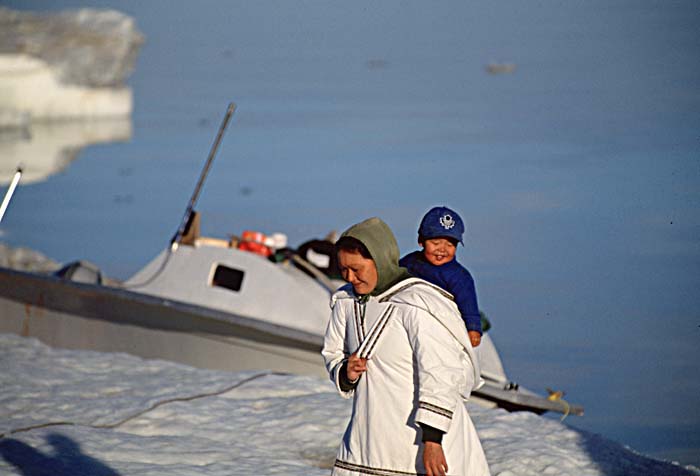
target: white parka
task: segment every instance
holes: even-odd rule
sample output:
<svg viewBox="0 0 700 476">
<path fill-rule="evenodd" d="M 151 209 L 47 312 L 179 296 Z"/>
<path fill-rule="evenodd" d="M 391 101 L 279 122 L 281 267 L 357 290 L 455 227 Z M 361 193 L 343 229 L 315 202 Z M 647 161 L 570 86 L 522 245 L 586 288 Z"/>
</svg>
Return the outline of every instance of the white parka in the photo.
<svg viewBox="0 0 700 476">
<path fill-rule="evenodd" d="M 349 284 L 334 294 L 331 301 L 332 315 L 326 332 L 322 354 L 331 378 L 342 396 L 353 399 L 352 415 L 338 452 L 332 474 L 340 476 L 374 475 L 379 476 L 424 474 L 420 422 L 445 432 L 442 443 L 450 475 L 480 476 L 489 474 L 488 466 L 477 434 L 463 402 L 481 382 L 478 362 L 456 305 L 444 290 L 417 278 L 410 278 L 401 281 L 362 304 Z M 349 355 L 359 350 L 360 355 L 368 359 L 367 370 L 361 377 L 355 388 L 345 393 L 340 387 L 339 372 Z"/>
</svg>

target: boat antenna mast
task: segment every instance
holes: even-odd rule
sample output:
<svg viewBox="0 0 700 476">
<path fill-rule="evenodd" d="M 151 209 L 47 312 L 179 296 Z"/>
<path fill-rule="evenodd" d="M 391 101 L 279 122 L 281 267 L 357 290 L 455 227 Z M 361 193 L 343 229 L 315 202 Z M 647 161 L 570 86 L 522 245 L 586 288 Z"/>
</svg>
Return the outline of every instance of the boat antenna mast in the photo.
<svg viewBox="0 0 700 476">
<path fill-rule="evenodd" d="M 7 190 L 1 205 L 0 206 L 0 222 L 1 222 L 8 207 L 11 199 L 19 182 L 23 172 L 21 166 L 18 167 L 14 175 Z"/>
<path fill-rule="evenodd" d="M 176 250 L 182 238 L 190 228 L 192 224 L 194 216 L 194 206 L 200 193 L 205 180 L 222 139 L 223 135 L 228 123 L 236 108 L 236 104 L 232 101 L 228 107 L 208 156 L 207 160 L 199 178 L 192 196 L 189 202 L 180 226 L 170 242 L 170 247 L 172 251 Z"/>
</svg>

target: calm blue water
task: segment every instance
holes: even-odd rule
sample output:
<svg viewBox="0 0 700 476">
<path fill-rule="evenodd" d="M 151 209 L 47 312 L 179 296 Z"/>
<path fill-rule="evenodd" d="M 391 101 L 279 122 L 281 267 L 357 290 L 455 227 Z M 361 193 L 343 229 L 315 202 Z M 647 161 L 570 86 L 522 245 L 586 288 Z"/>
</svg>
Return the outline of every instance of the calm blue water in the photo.
<svg viewBox="0 0 700 476">
<path fill-rule="evenodd" d="M 700 171 L 700 6 L 694 1 L 487 2 L 196 2 L 76 2 L 64 0 L 52 3 L 52 9 L 89 5 L 114 7 L 134 16 L 147 39 L 130 82 L 136 99 L 131 141 L 89 147 L 64 171 L 43 182 L 20 188 L 1 227 L 4 242 L 35 248 L 62 262 L 84 257 L 98 264 L 109 275 L 126 278 L 162 249 L 177 228 L 229 100 L 239 105 L 197 207 L 203 214 L 203 233 L 222 237 L 249 229 L 287 233 L 292 246 L 376 214 L 392 225 L 404 253 L 413 250 L 419 218 L 431 206 L 444 203 L 460 211 L 468 226 L 467 246 L 457 256 L 475 274 L 480 305 L 493 321 L 493 336 L 511 377 L 543 393 L 546 386 L 566 390 L 568 399 L 586 406 L 586 417 L 567 419 L 568 424 L 603 434 L 643 452 L 700 466 Z M 516 63 L 514 75 L 488 75 L 484 67 L 491 61 Z M 44 1 L 3 1 L 20 9 L 48 9 Z"/>
</svg>

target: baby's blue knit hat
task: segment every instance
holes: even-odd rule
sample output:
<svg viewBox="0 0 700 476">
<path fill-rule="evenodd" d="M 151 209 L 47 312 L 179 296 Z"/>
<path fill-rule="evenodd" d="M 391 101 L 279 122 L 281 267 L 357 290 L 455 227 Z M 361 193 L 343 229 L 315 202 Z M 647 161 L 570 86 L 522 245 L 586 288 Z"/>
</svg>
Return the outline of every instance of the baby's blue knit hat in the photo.
<svg viewBox="0 0 700 476">
<path fill-rule="evenodd" d="M 460 216 L 455 211 L 443 206 L 438 207 L 434 207 L 425 214 L 420 224 L 418 232 L 419 236 L 425 239 L 430 239 L 440 237 L 452 238 L 463 244 L 463 234 L 465 230 L 464 224 Z"/>
</svg>

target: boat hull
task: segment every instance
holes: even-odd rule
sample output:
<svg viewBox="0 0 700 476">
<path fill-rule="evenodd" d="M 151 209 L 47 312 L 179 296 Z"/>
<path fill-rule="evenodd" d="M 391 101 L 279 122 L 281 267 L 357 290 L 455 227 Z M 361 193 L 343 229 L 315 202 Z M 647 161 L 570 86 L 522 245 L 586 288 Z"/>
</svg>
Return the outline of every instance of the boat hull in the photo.
<svg viewBox="0 0 700 476">
<path fill-rule="evenodd" d="M 0 331 L 36 338 L 54 347 L 114 352 L 124 352 L 143 357 L 169 360 L 199 367 L 234 371 L 259 370 L 320 375 L 325 375 L 320 352 L 322 337 L 253 319 L 174 301 L 103 286 L 76 283 L 53 277 L 0 269 Z"/>
</svg>

